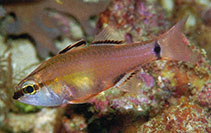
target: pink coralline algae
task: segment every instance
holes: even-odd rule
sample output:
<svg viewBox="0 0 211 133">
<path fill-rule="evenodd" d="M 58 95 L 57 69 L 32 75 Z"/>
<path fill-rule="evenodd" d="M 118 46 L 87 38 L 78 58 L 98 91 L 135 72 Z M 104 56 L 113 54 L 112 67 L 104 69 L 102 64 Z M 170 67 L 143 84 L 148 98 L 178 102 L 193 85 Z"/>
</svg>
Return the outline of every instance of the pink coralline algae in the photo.
<svg viewBox="0 0 211 133">
<path fill-rule="evenodd" d="M 127 111 L 135 111 L 142 112 L 147 111 L 148 108 L 150 103 L 151 103 L 151 99 L 150 98 L 143 95 L 138 95 L 140 96 L 134 95 L 129 95 L 125 96 L 121 98 L 113 99 L 111 105 L 111 107 L 124 112 Z"/>
<path fill-rule="evenodd" d="M 198 94 L 196 94 L 196 98 L 199 103 L 203 106 L 210 108 L 211 108 L 211 83 L 208 83 L 208 84 L 204 86 Z"/>
<path fill-rule="evenodd" d="M 102 100 L 99 100 L 95 98 L 94 98 L 89 102 L 92 103 L 94 106 L 95 104 L 95 109 L 99 111 L 100 109 L 100 113 L 103 114 L 109 111 L 108 109 L 109 103 L 110 102 L 106 99 Z"/>
<path fill-rule="evenodd" d="M 71 119 L 64 117 L 62 120 L 64 128 L 63 129 L 64 131 L 62 132 L 67 133 L 86 133 L 87 125 L 84 117 L 79 115 L 74 114 L 72 117 L 71 115 Z"/>
<path fill-rule="evenodd" d="M 164 111 L 163 113 L 156 117 L 152 119 L 138 128 L 137 132 L 211 132 L 209 123 L 209 119 L 205 110 L 196 104 L 189 102 L 187 98 L 184 97 L 178 100 L 177 101 L 178 105 L 176 105 L 172 106 L 165 110 Z"/>
<path fill-rule="evenodd" d="M 145 113 L 151 108 L 155 108 L 157 107 L 159 102 L 162 98 L 156 98 L 160 95 L 166 96 L 165 92 L 156 88 L 154 80 L 154 78 L 148 74 L 144 72 L 138 72 L 130 79 L 125 83 L 118 88 L 111 88 L 101 93 L 101 94 L 94 98 L 90 101 L 94 106 L 95 110 L 100 114 L 104 114 L 108 113 L 112 110 L 115 110 L 123 113 L 134 112 L 140 112 Z M 153 93 L 157 92 L 157 94 L 156 95 Z"/>
<path fill-rule="evenodd" d="M 128 80 L 118 87 L 110 88 L 100 93 L 85 103 L 76 105 L 70 104 L 60 108 L 36 109 L 26 109 L 29 107 L 21 104 L 19 105 L 11 103 L 11 94 L 9 90 L 13 87 L 9 83 L 13 84 L 12 61 L 8 59 L 8 72 L 6 67 L 0 67 L 0 79 L 5 82 L 0 83 L 0 88 L 3 88 L 1 92 L 5 98 L 1 102 L 5 103 L 0 110 L 0 114 L 4 116 L 0 121 L 0 127 L 3 132 L 35 132 L 48 131 L 65 133 L 72 132 L 164 132 L 211 132 L 210 119 L 211 97 L 211 66 L 206 54 L 206 50 L 197 48 L 197 45 L 201 43 L 210 49 L 208 44 L 210 44 L 210 26 L 202 23 L 208 22 L 197 17 L 196 24 L 199 28 L 191 32 L 183 31 L 189 40 L 184 40 L 195 53 L 199 57 L 199 61 L 195 64 L 188 63 L 180 61 L 161 60 L 149 63 L 142 66 Z M 157 1 L 137 0 L 112 0 L 109 6 L 99 17 L 97 28 L 102 28 L 109 23 L 114 24 L 114 27 L 120 30 L 125 38 L 126 42 L 132 43 L 137 41 L 142 42 L 153 39 L 170 28 L 170 23 L 176 23 L 188 13 L 197 9 L 201 9 L 200 5 L 196 6 L 196 1 L 178 0 L 173 2 L 176 3 L 172 12 L 167 15 Z M 55 13 L 52 17 L 58 20 L 60 24 L 66 26 L 67 29 L 63 29 L 63 35 L 67 33 L 69 28 L 67 19 Z M 1 61 L 0 57 L 0 66 L 4 66 L 5 62 Z M 35 111 L 20 111 L 22 109 Z"/>
<path fill-rule="evenodd" d="M 141 73 L 140 75 L 140 79 L 145 82 L 147 87 L 153 87 L 154 85 L 154 81 L 153 77 L 145 73 Z"/>
<path fill-rule="evenodd" d="M 145 1 L 141 0 L 126 0 L 122 1 L 116 0 L 114 0 L 110 3 L 112 3 L 105 12 L 101 14 L 98 24 L 100 28 L 104 25 L 103 24 L 111 22 L 115 24 L 116 27 L 122 29 L 124 34 L 126 34 L 125 38 L 129 36 L 126 35 L 130 34 L 131 36 L 129 37 L 133 38 L 133 42 L 136 41 L 142 41 L 149 40 L 148 36 L 149 37 L 153 37 L 166 30 L 165 28 L 168 28 L 168 22 L 167 24 L 165 20 L 167 18 L 163 15 L 164 9 L 163 11 L 159 5 L 158 7 L 158 3 L 149 3 Z M 157 12 L 161 12 L 158 15 Z"/>
</svg>

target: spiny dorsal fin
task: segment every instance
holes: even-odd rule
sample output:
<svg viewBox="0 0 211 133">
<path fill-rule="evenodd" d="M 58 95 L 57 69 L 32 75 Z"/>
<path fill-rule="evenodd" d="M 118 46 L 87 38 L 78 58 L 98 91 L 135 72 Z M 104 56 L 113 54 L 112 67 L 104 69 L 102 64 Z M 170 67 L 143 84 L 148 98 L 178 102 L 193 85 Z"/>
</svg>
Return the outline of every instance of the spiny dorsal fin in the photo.
<svg viewBox="0 0 211 133">
<path fill-rule="evenodd" d="M 96 35 L 95 40 L 93 42 L 103 41 L 106 40 L 111 40 L 122 41 L 126 40 L 124 39 L 124 35 L 123 32 L 122 34 L 120 30 L 113 26 L 113 24 L 108 24 L 110 25 L 106 25 L 108 26 L 104 28 L 100 33 Z"/>
<path fill-rule="evenodd" d="M 97 44 L 104 45 L 109 45 L 122 44 L 123 42 L 123 41 L 109 40 L 106 40 L 102 41 L 95 41 L 90 44 L 91 45 L 99 45 Z"/>
<path fill-rule="evenodd" d="M 86 41 L 82 40 L 79 41 L 74 44 L 72 44 L 68 46 L 58 53 L 61 54 L 65 53 L 72 49 L 79 48 L 86 46 Z"/>
</svg>

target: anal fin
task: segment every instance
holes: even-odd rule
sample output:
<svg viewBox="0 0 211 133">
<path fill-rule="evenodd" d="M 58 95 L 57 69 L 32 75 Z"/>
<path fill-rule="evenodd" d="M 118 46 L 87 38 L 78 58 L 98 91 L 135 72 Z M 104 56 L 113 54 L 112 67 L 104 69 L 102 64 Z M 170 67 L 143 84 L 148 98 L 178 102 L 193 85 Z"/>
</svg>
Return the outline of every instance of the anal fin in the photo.
<svg viewBox="0 0 211 133">
<path fill-rule="evenodd" d="M 127 92 L 131 92 L 132 91 L 130 90 L 134 88 L 128 88 L 121 87 L 128 82 L 138 71 L 139 70 L 135 70 L 133 71 L 132 71 L 124 75 L 120 75 L 118 78 L 117 77 L 115 82 L 117 83 L 114 85 L 114 87 L 122 89 L 122 90 Z M 117 80 L 118 79 L 120 80 Z"/>
</svg>

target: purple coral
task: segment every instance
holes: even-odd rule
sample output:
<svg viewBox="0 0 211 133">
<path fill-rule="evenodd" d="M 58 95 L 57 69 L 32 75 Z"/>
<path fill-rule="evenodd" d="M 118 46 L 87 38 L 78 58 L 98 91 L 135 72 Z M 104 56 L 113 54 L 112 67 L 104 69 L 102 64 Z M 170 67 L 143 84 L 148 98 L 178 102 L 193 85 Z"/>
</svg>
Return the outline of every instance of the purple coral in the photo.
<svg viewBox="0 0 211 133">
<path fill-rule="evenodd" d="M 201 93 L 200 91 L 197 97 L 198 102 L 202 105 L 207 107 L 211 108 L 211 83 L 209 83 L 203 87 L 201 91 Z"/>
<path fill-rule="evenodd" d="M 151 76 L 147 74 L 142 72 L 139 76 L 140 79 L 145 83 L 147 87 L 153 87 L 154 85 L 154 78 Z"/>
</svg>

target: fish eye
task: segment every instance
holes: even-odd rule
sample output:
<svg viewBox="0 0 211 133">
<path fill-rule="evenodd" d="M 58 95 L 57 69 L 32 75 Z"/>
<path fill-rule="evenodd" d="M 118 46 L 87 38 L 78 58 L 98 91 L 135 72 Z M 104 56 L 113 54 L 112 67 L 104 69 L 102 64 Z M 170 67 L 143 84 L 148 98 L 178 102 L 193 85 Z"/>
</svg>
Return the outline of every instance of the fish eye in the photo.
<svg viewBox="0 0 211 133">
<path fill-rule="evenodd" d="M 23 88 L 24 93 L 29 94 L 35 94 L 36 92 L 34 85 L 28 85 Z"/>
</svg>

